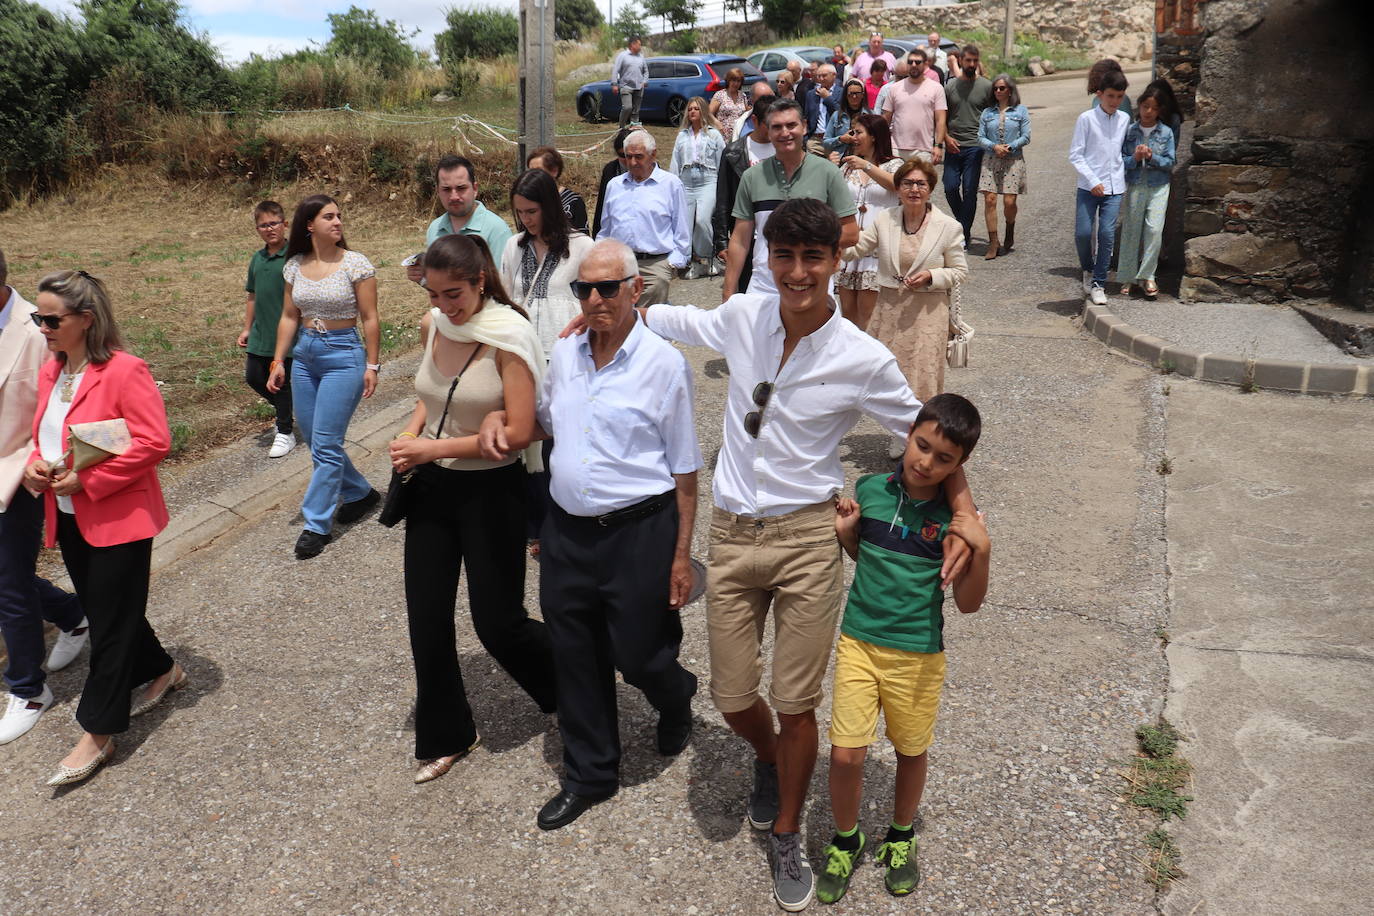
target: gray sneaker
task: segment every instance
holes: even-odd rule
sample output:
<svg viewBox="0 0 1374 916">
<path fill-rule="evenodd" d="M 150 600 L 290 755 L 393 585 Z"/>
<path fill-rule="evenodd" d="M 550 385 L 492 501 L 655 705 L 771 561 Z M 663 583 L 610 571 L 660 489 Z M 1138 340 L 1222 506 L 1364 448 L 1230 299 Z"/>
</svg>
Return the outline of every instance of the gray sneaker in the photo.
<svg viewBox="0 0 1374 916">
<path fill-rule="evenodd" d="M 800 833 L 770 834 L 769 839 L 772 862 L 775 900 L 782 909 L 789 912 L 798 912 L 806 908 L 814 897 L 815 883 L 813 871 L 802 849 Z"/>
<path fill-rule="evenodd" d="M 766 763 L 756 759 L 754 763 L 754 779 L 748 802 L 748 818 L 752 827 L 759 830 L 767 830 L 771 828 L 777 815 L 779 806 L 779 792 L 776 765 L 772 763 Z"/>
</svg>

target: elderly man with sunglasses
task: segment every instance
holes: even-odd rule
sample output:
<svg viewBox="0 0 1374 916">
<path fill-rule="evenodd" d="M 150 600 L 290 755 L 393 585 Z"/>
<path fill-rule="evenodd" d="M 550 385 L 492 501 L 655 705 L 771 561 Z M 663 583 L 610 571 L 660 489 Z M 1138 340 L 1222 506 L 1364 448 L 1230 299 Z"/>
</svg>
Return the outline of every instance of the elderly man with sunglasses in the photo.
<svg viewBox="0 0 1374 916">
<path fill-rule="evenodd" d="M 601 240 L 588 251 L 571 286 L 588 333 L 557 342 L 540 390 L 536 439 L 550 434 L 557 443 L 550 456 L 550 508 L 541 533 L 540 605 L 555 651 L 559 725 L 564 745 L 562 790 L 538 812 L 537 826 L 550 831 L 569 824 L 591 806 L 616 794 L 621 750 L 616 706 L 615 669 L 658 710 L 657 750 L 666 757 L 680 753 L 691 739 L 691 702 L 698 680 L 677 661 L 683 634 L 679 610 L 687 601 L 691 581 L 689 555 L 702 457 L 696 439 L 691 371 L 680 351 L 645 328 L 634 307 L 643 287 L 633 250 L 617 240 Z M 488 455 L 506 454 L 503 413 L 489 415 L 480 434 Z"/>
</svg>

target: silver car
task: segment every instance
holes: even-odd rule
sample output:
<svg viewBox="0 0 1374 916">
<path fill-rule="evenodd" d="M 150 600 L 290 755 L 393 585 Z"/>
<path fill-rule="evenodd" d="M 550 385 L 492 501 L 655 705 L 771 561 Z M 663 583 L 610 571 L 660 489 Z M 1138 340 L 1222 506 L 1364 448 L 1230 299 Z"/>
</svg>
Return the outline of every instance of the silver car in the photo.
<svg viewBox="0 0 1374 916">
<path fill-rule="evenodd" d="M 764 73 L 771 83 L 775 83 L 779 74 L 786 69 L 790 61 L 795 60 L 799 62 L 804 70 L 808 64 L 818 64 L 830 61 L 834 54 L 833 49 L 813 46 L 771 48 L 757 51 L 747 57 L 748 61 Z"/>
</svg>

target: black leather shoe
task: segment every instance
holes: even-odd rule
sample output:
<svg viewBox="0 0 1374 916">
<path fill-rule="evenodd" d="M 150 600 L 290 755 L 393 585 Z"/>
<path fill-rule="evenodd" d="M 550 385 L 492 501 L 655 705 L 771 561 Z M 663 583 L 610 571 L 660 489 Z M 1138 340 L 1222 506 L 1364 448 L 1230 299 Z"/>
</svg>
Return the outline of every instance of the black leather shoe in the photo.
<svg viewBox="0 0 1374 916">
<path fill-rule="evenodd" d="M 684 750 L 690 742 L 693 726 L 690 706 L 686 706 L 677 711 L 661 713 L 657 725 L 657 749 L 660 754 L 666 756 L 676 756 Z"/>
<path fill-rule="evenodd" d="M 572 823 L 585 811 L 614 794 L 597 797 L 582 796 L 565 789 L 561 791 L 543 806 L 537 816 L 538 828 L 545 830 L 555 830 Z"/>
<path fill-rule="evenodd" d="M 350 524 L 359 520 L 371 509 L 380 503 L 381 495 L 376 489 L 372 489 L 369 493 L 360 499 L 344 503 L 339 508 L 336 517 L 336 522 L 343 524 Z"/>
<path fill-rule="evenodd" d="M 295 545 L 295 554 L 298 560 L 308 559 L 319 555 L 331 540 L 331 535 L 314 532 L 307 529 L 302 531 Z"/>
</svg>

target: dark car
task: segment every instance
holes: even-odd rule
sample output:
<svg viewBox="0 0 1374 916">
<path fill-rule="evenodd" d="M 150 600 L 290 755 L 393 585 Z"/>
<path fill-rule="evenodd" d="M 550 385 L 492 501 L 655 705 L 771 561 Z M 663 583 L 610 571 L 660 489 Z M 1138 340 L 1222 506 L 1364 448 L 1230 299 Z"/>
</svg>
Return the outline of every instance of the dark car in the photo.
<svg viewBox="0 0 1374 916">
<path fill-rule="evenodd" d="M 725 88 L 724 77 L 729 70 L 737 67 L 743 71 L 745 89 L 765 79 L 764 74 L 742 57 L 724 54 L 696 54 L 677 56 L 648 58 L 648 78 L 640 110 L 641 119 L 663 121 L 675 126 L 680 124 L 688 99 L 700 95 L 708 101 L 715 92 Z M 577 113 L 588 122 L 619 118 L 621 106 L 620 94 L 612 93 L 609 79 L 582 85 L 577 91 Z"/>
</svg>

